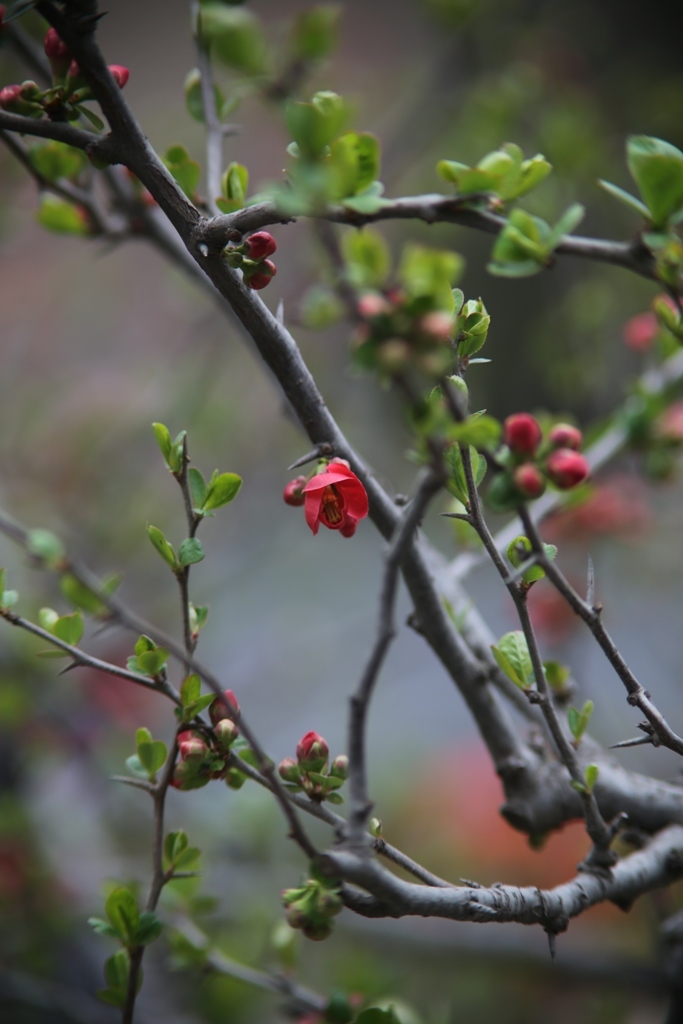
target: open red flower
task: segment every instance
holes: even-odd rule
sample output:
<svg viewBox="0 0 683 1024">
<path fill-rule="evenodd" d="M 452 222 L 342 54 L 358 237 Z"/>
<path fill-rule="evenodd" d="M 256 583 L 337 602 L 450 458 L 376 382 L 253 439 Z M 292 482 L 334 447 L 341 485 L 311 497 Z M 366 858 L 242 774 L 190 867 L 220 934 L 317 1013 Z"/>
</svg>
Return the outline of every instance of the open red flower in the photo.
<svg viewBox="0 0 683 1024">
<path fill-rule="evenodd" d="M 305 519 L 315 536 L 321 523 L 330 530 L 343 530 L 368 515 L 368 499 L 364 486 L 345 461 L 335 458 L 328 465 L 324 471 L 313 477 L 303 489 L 305 500 Z M 350 535 L 348 528 L 345 535 Z"/>
</svg>

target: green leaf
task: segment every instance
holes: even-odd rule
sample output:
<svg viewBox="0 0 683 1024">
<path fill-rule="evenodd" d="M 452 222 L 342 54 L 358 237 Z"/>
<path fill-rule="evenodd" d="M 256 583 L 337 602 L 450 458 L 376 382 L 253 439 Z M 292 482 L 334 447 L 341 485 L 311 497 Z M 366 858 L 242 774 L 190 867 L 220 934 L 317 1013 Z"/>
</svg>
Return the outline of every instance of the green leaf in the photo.
<svg viewBox="0 0 683 1024">
<path fill-rule="evenodd" d="M 221 186 L 224 199 L 221 208 L 224 212 L 232 212 L 245 206 L 249 177 L 248 168 L 236 162 L 231 162 L 221 178 Z"/>
<path fill-rule="evenodd" d="M 446 450 L 445 456 L 449 474 L 447 489 L 466 507 L 469 503 L 469 497 L 467 481 L 462 460 L 462 452 L 457 442 L 450 445 Z M 485 458 L 479 454 L 475 448 L 470 446 L 469 450 L 472 469 L 475 482 L 478 488 L 484 477 L 487 467 Z"/>
<path fill-rule="evenodd" d="M 201 168 L 198 162 L 194 161 L 184 147 L 180 145 L 174 145 L 168 149 L 162 160 L 182 190 L 191 201 L 194 197 L 201 175 Z"/>
<path fill-rule="evenodd" d="M 159 674 L 169 658 L 169 651 L 162 648 L 156 648 L 152 651 L 148 651 L 137 655 L 137 663 L 139 670 L 144 674 L 154 677 Z"/>
<path fill-rule="evenodd" d="M 186 105 L 189 113 L 195 120 L 201 123 L 205 122 L 205 117 L 201 81 L 201 72 L 195 68 L 190 71 L 185 78 L 184 87 Z M 225 104 L 225 96 L 215 83 L 213 86 L 216 110 L 220 114 Z"/>
<path fill-rule="evenodd" d="M 126 760 L 125 763 L 130 772 L 137 777 L 149 781 L 149 774 L 142 764 L 137 754 L 129 756 Z"/>
<path fill-rule="evenodd" d="M 59 617 L 52 627 L 52 632 L 56 637 L 73 646 L 77 646 L 83 634 L 84 628 L 83 618 L 79 611 L 76 611 L 71 614 Z"/>
<path fill-rule="evenodd" d="M 119 950 L 105 962 L 104 969 L 105 978 L 108 985 L 107 989 L 98 990 L 97 995 L 103 1002 L 116 1007 L 123 1007 L 126 1001 L 129 970 L 129 959 L 126 950 Z"/>
<path fill-rule="evenodd" d="M 137 749 L 137 755 L 141 764 L 147 772 L 152 780 L 159 769 L 162 767 L 166 760 L 168 751 L 165 743 L 159 739 L 155 741 L 139 743 Z"/>
<path fill-rule="evenodd" d="M 74 109 L 78 111 L 80 115 L 84 117 L 95 127 L 97 131 L 102 131 L 105 127 L 104 121 L 96 114 L 87 107 L 81 104 L 74 104 Z"/>
<path fill-rule="evenodd" d="M 192 869 L 199 859 L 202 851 L 198 848 L 189 846 L 179 851 L 174 860 L 176 870 L 185 870 Z"/>
<path fill-rule="evenodd" d="M 186 833 L 182 829 L 168 834 L 167 835 L 164 842 L 164 854 L 169 863 L 173 864 L 175 860 L 188 846 L 188 838 Z"/>
<path fill-rule="evenodd" d="M 190 614 L 190 622 L 191 630 L 193 633 L 197 633 L 205 626 L 208 616 L 209 610 L 208 606 L 195 606 L 190 601 L 190 606 L 189 610 Z"/>
<path fill-rule="evenodd" d="M 234 473 L 217 474 L 215 471 L 208 485 L 208 492 L 203 505 L 203 511 L 211 511 L 227 504 L 234 500 L 242 485 L 242 478 Z"/>
<path fill-rule="evenodd" d="M 594 707 L 593 701 L 588 700 L 584 704 L 580 712 L 575 707 L 570 707 L 567 712 L 568 723 L 571 732 L 577 742 L 580 741 L 588 726 Z"/>
<path fill-rule="evenodd" d="M 586 767 L 585 772 L 586 787 L 589 793 L 593 791 L 599 775 L 599 767 L 595 764 L 591 764 Z"/>
<path fill-rule="evenodd" d="M 247 75 L 257 75 L 263 73 L 267 66 L 266 42 L 260 22 L 252 13 L 241 8 L 231 7 L 219 2 L 202 3 L 199 18 L 199 29 L 204 40 L 210 45 L 212 54 L 230 67 Z"/>
<path fill-rule="evenodd" d="M 627 143 L 627 162 L 632 175 L 637 184 L 643 199 L 650 212 L 650 219 L 655 229 L 665 226 L 669 217 L 683 205 L 683 153 L 674 146 L 660 139 L 644 136 L 631 136 Z"/>
<path fill-rule="evenodd" d="M 161 530 L 151 524 L 147 528 L 148 535 L 152 543 L 167 564 L 174 570 L 177 566 L 177 562 L 175 553 L 172 547 L 165 537 Z"/>
<path fill-rule="evenodd" d="M 436 308 L 452 313 L 454 304 L 452 288 L 459 278 L 464 268 L 464 258 L 457 253 L 447 250 L 439 250 L 412 243 L 404 246 L 399 272 L 400 280 L 412 298 L 429 297 Z"/>
<path fill-rule="evenodd" d="M 561 693 L 564 689 L 565 684 L 569 678 L 570 672 L 567 667 L 556 661 L 551 660 L 543 663 L 547 681 L 551 688 Z"/>
<path fill-rule="evenodd" d="M 183 707 L 185 707 L 198 699 L 201 692 L 201 680 L 198 674 L 191 674 L 184 679 L 180 689 L 180 694 Z"/>
<path fill-rule="evenodd" d="M 96 917 L 90 917 L 87 922 L 92 927 L 96 933 L 107 937 L 120 938 L 119 934 L 113 926 L 103 919 Z"/>
<path fill-rule="evenodd" d="M 506 634 L 499 641 L 498 646 L 491 647 L 496 662 L 507 677 L 523 690 L 530 688 L 534 680 L 532 663 L 525 637 L 522 631 L 514 631 Z"/>
<path fill-rule="evenodd" d="M 149 911 L 144 911 L 140 916 L 140 922 L 134 940 L 136 946 L 142 946 L 150 944 L 158 938 L 162 929 L 162 923 L 154 913 Z"/>
<path fill-rule="evenodd" d="M 461 423 L 455 424 L 450 431 L 450 435 L 461 444 L 483 448 L 492 448 L 496 446 L 502 433 L 502 427 L 499 421 L 488 415 L 474 415 L 469 416 Z"/>
<path fill-rule="evenodd" d="M 151 638 L 143 634 L 139 638 L 136 642 L 134 649 L 136 655 L 140 655 L 149 651 L 153 651 L 157 649 L 156 645 Z"/>
<path fill-rule="evenodd" d="M 335 40 L 335 32 L 342 10 L 341 4 L 335 3 L 320 3 L 306 11 L 302 12 L 295 20 L 292 33 L 291 44 L 292 57 L 296 59 L 313 60 L 318 60 L 326 56 L 332 50 Z"/>
<path fill-rule="evenodd" d="M 88 163 L 87 158 L 82 151 L 61 142 L 50 140 L 50 141 L 33 145 L 29 151 L 30 161 L 37 171 L 49 182 L 55 182 L 60 179 L 75 180 Z"/>
<path fill-rule="evenodd" d="M 64 544 L 52 532 L 42 529 L 29 530 L 27 538 L 27 549 L 29 553 L 41 559 L 51 568 L 58 568 L 61 561 L 65 554 Z"/>
<path fill-rule="evenodd" d="M 140 923 L 140 915 L 135 897 L 131 890 L 126 887 L 117 887 L 109 895 L 105 904 L 105 910 L 111 924 L 126 945 L 130 945 L 134 942 L 134 938 Z"/>
<path fill-rule="evenodd" d="M 568 208 L 553 228 L 547 243 L 547 247 L 549 251 L 553 251 L 561 241 L 563 237 L 571 233 L 581 221 L 585 214 L 585 207 L 577 203 Z"/>
<path fill-rule="evenodd" d="M 56 233 L 69 234 L 82 236 L 90 234 L 90 227 L 87 216 L 82 207 L 78 207 L 50 193 L 42 193 L 40 201 L 40 206 L 36 218 L 41 226 Z"/>
<path fill-rule="evenodd" d="M 348 116 L 347 106 L 341 96 L 331 92 L 318 92 L 310 103 L 303 103 L 290 100 L 287 104 L 285 113 L 287 127 L 292 139 L 296 142 L 303 159 L 315 161 L 320 158 L 325 150 L 340 133 Z"/>
<path fill-rule="evenodd" d="M 647 207 L 639 200 L 623 189 L 602 179 L 598 179 L 597 184 L 619 201 L 637 213 L 646 220 L 650 221 L 650 213 Z"/>
<path fill-rule="evenodd" d="M 38 611 L 38 621 L 41 627 L 52 634 L 54 627 L 59 618 L 59 614 L 54 610 L 45 606 Z"/>
<path fill-rule="evenodd" d="M 178 552 L 178 563 L 182 566 L 188 566 L 199 562 L 204 559 L 205 555 L 201 542 L 196 538 L 187 538 L 180 544 Z"/>
<path fill-rule="evenodd" d="M 152 426 L 159 448 L 166 463 L 168 466 L 172 445 L 171 436 L 167 427 L 163 423 L 153 422 Z"/>
<path fill-rule="evenodd" d="M 343 797 L 338 793 L 333 791 L 327 794 L 325 798 L 328 802 L 336 805 L 340 805 L 344 803 Z"/>
<path fill-rule="evenodd" d="M 96 594 L 75 577 L 67 573 L 62 576 L 60 582 L 60 589 L 64 597 L 75 607 L 94 615 L 98 615 L 105 611 L 105 607 Z"/>
<path fill-rule="evenodd" d="M 189 703 L 184 707 L 182 716 L 185 721 L 190 721 L 213 703 L 216 698 L 215 694 L 206 694 Z"/>
<path fill-rule="evenodd" d="M 307 290 L 301 303 L 299 313 L 302 324 L 309 329 L 318 330 L 324 329 L 339 321 L 345 313 L 345 307 L 333 289 L 325 285 L 313 285 Z"/>
<path fill-rule="evenodd" d="M 342 238 L 342 251 L 347 267 L 347 272 L 350 280 L 357 288 L 379 288 L 383 286 L 389 274 L 391 267 L 390 251 L 384 239 L 380 233 L 370 228 L 359 230 L 352 230 L 345 233 Z"/>
</svg>

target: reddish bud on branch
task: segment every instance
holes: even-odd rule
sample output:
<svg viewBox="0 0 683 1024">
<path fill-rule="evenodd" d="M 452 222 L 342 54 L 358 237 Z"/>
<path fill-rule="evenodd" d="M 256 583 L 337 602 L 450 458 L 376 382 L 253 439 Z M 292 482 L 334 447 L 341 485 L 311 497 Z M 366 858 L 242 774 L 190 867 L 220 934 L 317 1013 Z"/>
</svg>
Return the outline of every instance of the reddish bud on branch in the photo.
<svg viewBox="0 0 683 1024">
<path fill-rule="evenodd" d="M 329 748 L 327 742 L 316 731 L 309 731 L 302 737 L 297 746 L 296 751 L 297 758 L 300 766 L 306 770 L 315 771 L 319 771 L 323 769 L 329 756 Z"/>
<path fill-rule="evenodd" d="M 554 425 L 547 437 L 554 448 L 567 448 L 578 451 L 583 443 L 583 436 L 581 431 L 577 428 L 569 424 L 563 423 Z"/>
<path fill-rule="evenodd" d="M 260 290 L 266 287 L 277 273 L 277 269 L 274 263 L 266 258 L 260 265 L 258 270 L 246 278 L 246 285 L 254 290 Z"/>
<path fill-rule="evenodd" d="M 283 499 L 286 504 L 293 506 L 303 506 L 305 499 L 303 492 L 303 488 L 306 483 L 306 476 L 299 476 L 288 482 L 283 491 Z"/>
<path fill-rule="evenodd" d="M 129 69 L 123 66 L 117 65 L 110 65 L 108 68 L 112 76 L 117 83 L 120 89 L 123 89 L 129 79 L 130 73 Z"/>
<path fill-rule="evenodd" d="M 568 448 L 561 448 L 552 453 L 548 459 L 546 469 L 548 476 L 559 489 L 570 489 L 586 480 L 590 472 L 590 467 L 584 456 Z"/>
<path fill-rule="evenodd" d="M 233 720 L 239 717 L 240 713 L 240 707 L 232 690 L 225 690 L 222 697 L 218 697 L 211 705 L 209 709 L 209 715 L 212 723 L 215 727 L 221 720 L 228 719 Z"/>
<path fill-rule="evenodd" d="M 214 728 L 215 737 L 218 744 L 222 751 L 227 751 L 239 736 L 239 731 L 236 725 L 228 718 L 224 718 L 217 722 Z"/>
<path fill-rule="evenodd" d="M 297 762 L 292 757 L 284 758 L 278 767 L 278 772 L 280 776 L 284 781 L 292 783 L 298 783 L 300 776 L 300 768 Z"/>
<path fill-rule="evenodd" d="M 198 763 L 204 760 L 208 753 L 208 747 L 200 733 L 189 730 L 181 732 L 178 736 L 178 746 L 181 758 L 185 761 Z"/>
<path fill-rule="evenodd" d="M 546 486 L 545 477 L 539 468 L 533 463 L 524 463 L 516 468 L 513 473 L 513 479 L 516 489 L 526 498 L 534 499 L 541 496 L 545 490 Z"/>
<path fill-rule="evenodd" d="M 504 422 L 504 442 L 515 455 L 532 456 L 540 444 L 543 435 L 538 421 L 528 413 L 520 413 L 509 416 Z"/>
<path fill-rule="evenodd" d="M 49 59 L 58 59 L 63 60 L 70 57 L 68 49 L 66 45 L 61 39 L 55 29 L 51 27 L 47 32 L 44 41 L 44 52 Z"/>
<path fill-rule="evenodd" d="M 261 260 L 275 253 L 277 246 L 276 242 L 272 235 L 266 231 L 258 231 L 247 238 L 244 243 L 247 256 L 253 260 Z"/>
</svg>

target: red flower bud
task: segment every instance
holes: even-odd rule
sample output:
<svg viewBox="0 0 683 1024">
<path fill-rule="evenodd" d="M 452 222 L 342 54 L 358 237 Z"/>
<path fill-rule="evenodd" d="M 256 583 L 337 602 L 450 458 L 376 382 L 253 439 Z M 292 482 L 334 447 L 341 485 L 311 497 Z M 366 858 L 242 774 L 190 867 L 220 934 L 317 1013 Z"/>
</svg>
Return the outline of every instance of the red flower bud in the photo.
<svg viewBox="0 0 683 1024">
<path fill-rule="evenodd" d="M 56 59 L 63 60 L 69 57 L 69 52 L 67 46 L 61 39 L 55 29 L 51 27 L 47 32 L 44 41 L 44 52 L 49 59 Z"/>
<path fill-rule="evenodd" d="M 283 492 L 283 499 L 286 504 L 293 506 L 302 506 L 305 501 L 305 497 L 303 493 L 303 488 L 306 483 L 306 477 L 302 476 L 298 476 L 286 485 Z"/>
<path fill-rule="evenodd" d="M 236 725 L 229 718 L 225 718 L 218 721 L 214 727 L 214 731 L 218 745 L 223 751 L 227 751 L 231 745 L 239 737 L 239 731 Z"/>
<path fill-rule="evenodd" d="M 0 108 L 10 111 L 12 110 L 17 101 L 20 101 L 21 95 L 21 85 L 16 84 L 6 86 L 0 90 Z"/>
<path fill-rule="evenodd" d="M 545 477 L 539 468 L 534 463 L 524 463 L 516 468 L 513 473 L 513 479 L 516 489 L 526 498 L 530 498 L 534 499 L 540 497 L 544 492 L 546 485 Z"/>
<path fill-rule="evenodd" d="M 583 443 L 583 436 L 581 431 L 577 428 L 569 424 L 563 423 L 559 423 L 552 428 L 549 434 L 548 439 L 554 448 L 568 448 L 578 451 Z"/>
<path fill-rule="evenodd" d="M 215 727 L 219 722 L 224 719 L 234 720 L 240 716 L 240 708 L 236 698 L 232 690 L 225 690 L 222 697 L 218 697 L 210 706 L 209 711 L 209 715 L 212 723 Z"/>
<path fill-rule="evenodd" d="M 419 324 L 421 331 L 439 341 L 446 341 L 452 337 L 454 326 L 454 321 L 452 315 L 442 311 L 432 311 L 422 317 Z"/>
<path fill-rule="evenodd" d="M 277 246 L 276 241 L 270 233 L 266 231 L 258 231 L 247 238 L 244 243 L 247 250 L 247 256 L 253 260 L 260 260 L 271 255 L 276 252 Z"/>
<path fill-rule="evenodd" d="M 288 757 L 283 760 L 278 767 L 278 771 L 280 776 L 284 781 L 292 783 L 298 783 L 300 776 L 300 769 L 298 763 L 292 758 Z"/>
<path fill-rule="evenodd" d="M 123 66 L 117 65 L 110 65 L 108 69 L 121 90 L 123 88 L 129 79 L 130 73 L 129 69 Z"/>
<path fill-rule="evenodd" d="M 209 748 L 200 733 L 189 730 L 185 730 L 178 735 L 178 744 L 180 755 L 183 761 L 198 763 L 204 760 L 208 753 Z"/>
<path fill-rule="evenodd" d="M 246 285 L 254 290 L 260 290 L 264 288 L 269 284 L 271 279 L 276 275 L 277 269 L 273 262 L 267 259 L 260 264 L 259 270 L 249 276 L 246 280 Z"/>
<path fill-rule="evenodd" d="M 367 292 L 360 297 L 357 304 L 357 311 L 360 317 L 370 319 L 382 315 L 388 314 L 391 310 L 391 305 L 384 296 L 377 292 Z"/>
<path fill-rule="evenodd" d="M 514 454 L 528 456 L 533 455 L 541 442 L 542 434 L 540 426 L 534 417 L 527 413 L 519 413 L 509 416 L 504 423 L 504 441 Z"/>
<path fill-rule="evenodd" d="M 324 738 L 314 731 L 309 731 L 302 737 L 297 746 L 296 751 L 297 758 L 301 767 L 313 771 L 320 771 L 326 764 L 329 754 L 329 748 Z"/>
<path fill-rule="evenodd" d="M 560 448 L 553 452 L 548 459 L 546 469 L 548 476 L 559 489 L 570 489 L 584 481 L 589 476 L 590 466 L 584 456 L 568 448 Z"/>
<path fill-rule="evenodd" d="M 637 352 L 643 352 L 649 349 L 653 343 L 659 330 L 659 326 L 655 315 L 651 311 L 633 316 L 625 325 L 623 329 L 623 339 L 626 346 Z"/>
<path fill-rule="evenodd" d="M 69 66 L 68 73 L 68 78 L 73 79 L 80 77 L 81 72 L 78 63 L 74 60 L 72 60 Z"/>
</svg>

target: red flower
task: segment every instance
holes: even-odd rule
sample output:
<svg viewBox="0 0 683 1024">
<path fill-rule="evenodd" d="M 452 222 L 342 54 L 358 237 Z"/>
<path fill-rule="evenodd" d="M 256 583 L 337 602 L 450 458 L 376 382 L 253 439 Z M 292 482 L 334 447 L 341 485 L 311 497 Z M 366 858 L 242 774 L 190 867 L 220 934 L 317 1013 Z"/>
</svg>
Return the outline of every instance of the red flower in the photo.
<svg viewBox="0 0 683 1024">
<path fill-rule="evenodd" d="M 314 476 L 304 488 L 306 521 L 315 536 L 318 531 L 320 522 L 329 529 L 342 531 L 343 535 L 350 536 L 354 532 L 357 521 L 368 515 L 368 499 L 364 486 L 345 461 L 333 458 L 324 471 Z"/>
<path fill-rule="evenodd" d="M 266 231 L 259 231 L 249 236 L 244 243 L 247 249 L 247 254 L 251 260 L 260 260 L 273 254 L 277 250 L 277 245 L 272 235 Z"/>
<path fill-rule="evenodd" d="M 530 456 L 534 454 L 542 439 L 542 434 L 540 426 L 535 418 L 527 413 L 519 413 L 509 416 L 504 423 L 504 439 L 505 443 L 515 455 Z"/>
</svg>

